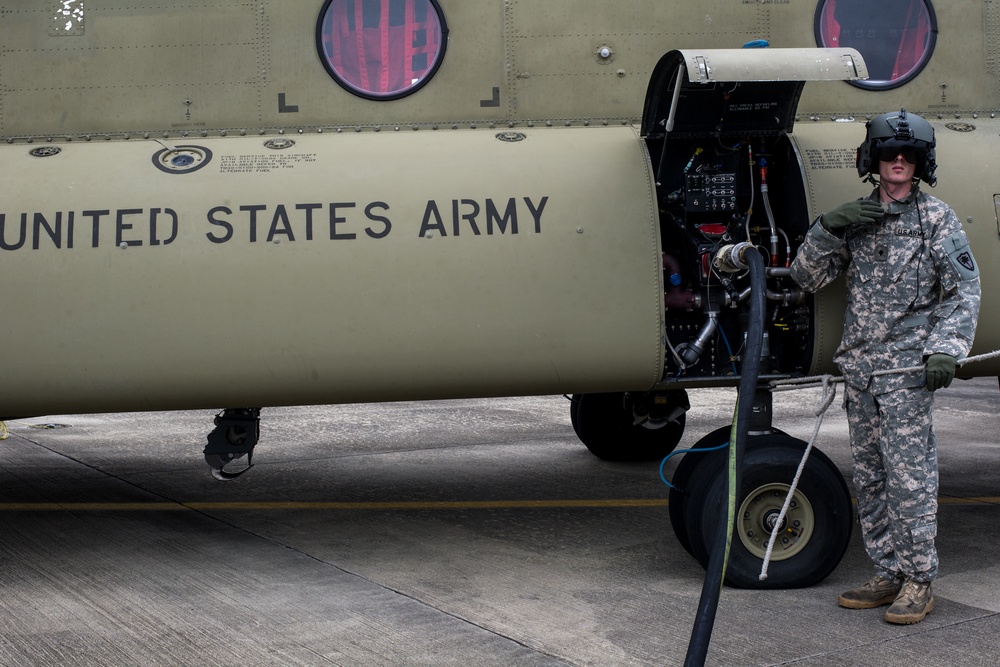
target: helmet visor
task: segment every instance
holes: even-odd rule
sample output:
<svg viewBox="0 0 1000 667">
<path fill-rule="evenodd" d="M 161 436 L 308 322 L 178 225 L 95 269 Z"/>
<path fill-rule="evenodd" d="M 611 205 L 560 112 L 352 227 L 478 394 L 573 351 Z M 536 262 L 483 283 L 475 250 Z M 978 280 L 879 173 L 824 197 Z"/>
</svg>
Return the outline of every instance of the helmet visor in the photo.
<svg viewBox="0 0 1000 667">
<path fill-rule="evenodd" d="M 918 153 L 917 149 L 911 146 L 889 145 L 882 144 L 875 149 L 875 155 L 878 160 L 884 162 L 894 162 L 899 155 L 909 164 L 917 164 L 918 157 Z"/>
</svg>

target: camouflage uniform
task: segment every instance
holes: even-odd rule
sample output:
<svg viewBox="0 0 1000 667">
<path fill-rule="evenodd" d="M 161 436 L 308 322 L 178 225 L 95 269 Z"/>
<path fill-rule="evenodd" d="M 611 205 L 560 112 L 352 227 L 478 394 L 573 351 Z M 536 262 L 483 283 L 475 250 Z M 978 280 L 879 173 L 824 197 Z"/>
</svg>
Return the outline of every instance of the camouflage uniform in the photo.
<svg viewBox="0 0 1000 667">
<path fill-rule="evenodd" d="M 845 403 L 849 421 L 859 513 L 865 546 L 879 576 L 890 579 L 910 578 L 919 582 L 932 582 L 938 570 L 935 546 L 938 479 L 935 440 L 931 423 L 932 393 L 926 389 L 924 371 L 873 376 L 874 371 L 922 365 L 929 354 L 944 353 L 961 360 L 971 350 L 980 302 L 979 272 L 958 217 L 947 204 L 915 187 L 903 201 L 890 203 L 886 218 L 881 223 L 849 225 L 842 239 L 819 224 L 811 226 L 792 266 L 792 277 L 805 291 L 817 291 L 846 269 L 847 297 L 843 337 L 834 358 L 845 378 Z M 869 198 L 878 201 L 877 188 Z"/>
</svg>

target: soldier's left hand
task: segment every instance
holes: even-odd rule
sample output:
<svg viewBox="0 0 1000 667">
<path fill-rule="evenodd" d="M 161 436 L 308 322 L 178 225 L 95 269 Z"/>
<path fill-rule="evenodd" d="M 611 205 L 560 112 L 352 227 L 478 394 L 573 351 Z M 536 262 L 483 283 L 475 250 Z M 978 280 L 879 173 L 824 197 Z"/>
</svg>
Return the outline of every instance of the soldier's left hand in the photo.
<svg viewBox="0 0 1000 667">
<path fill-rule="evenodd" d="M 956 369 L 956 359 L 948 354 L 936 353 L 931 355 L 927 358 L 926 365 L 926 385 L 928 390 L 933 392 L 942 387 L 948 387 L 954 378 Z"/>
</svg>

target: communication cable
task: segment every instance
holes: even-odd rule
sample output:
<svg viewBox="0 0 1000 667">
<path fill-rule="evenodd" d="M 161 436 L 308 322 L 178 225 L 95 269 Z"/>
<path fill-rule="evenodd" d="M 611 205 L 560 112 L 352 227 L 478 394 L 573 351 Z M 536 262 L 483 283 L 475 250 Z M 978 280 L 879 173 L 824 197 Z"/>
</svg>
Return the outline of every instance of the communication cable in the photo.
<svg viewBox="0 0 1000 667">
<path fill-rule="evenodd" d="M 667 480 L 664 471 L 665 465 L 669 459 L 676 455 L 692 453 L 706 453 L 716 451 L 727 448 L 730 445 L 728 441 L 720 445 L 714 447 L 704 448 L 695 448 L 679 450 L 675 450 L 664 457 L 661 462 L 659 468 L 659 473 L 661 480 L 668 488 L 673 489 L 677 488 L 671 482 Z"/>
<path fill-rule="evenodd" d="M 727 520 L 720 523 L 710 556 L 700 599 L 685 660 L 684 667 L 699 667 L 704 666 L 724 579 L 735 519 L 736 503 L 742 481 L 742 468 L 759 371 L 763 341 L 766 295 L 766 280 L 764 260 L 752 246 L 741 258 L 749 265 L 751 284 L 749 301 L 750 311 L 738 394 L 730 437 L 727 478 L 728 496 Z"/>
</svg>

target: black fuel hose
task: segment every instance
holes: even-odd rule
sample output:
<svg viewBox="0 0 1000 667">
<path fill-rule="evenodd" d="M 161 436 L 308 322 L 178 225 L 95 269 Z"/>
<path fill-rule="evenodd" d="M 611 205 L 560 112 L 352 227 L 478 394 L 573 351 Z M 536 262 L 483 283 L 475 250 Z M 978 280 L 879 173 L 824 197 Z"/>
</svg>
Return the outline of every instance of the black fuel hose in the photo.
<svg viewBox="0 0 1000 667">
<path fill-rule="evenodd" d="M 727 521 L 720 521 L 718 530 L 709 559 L 700 599 L 685 660 L 684 667 L 702 667 L 705 662 L 724 580 L 735 520 L 736 505 L 742 480 L 742 468 L 754 398 L 758 379 L 763 341 L 766 297 L 766 278 L 763 258 L 753 247 L 749 247 L 742 258 L 749 266 L 751 283 L 749 302 L 749 317 L 737 399 L 730 438 L 729 457 L 727 475 L 728 501 Z"/>
</svg>

